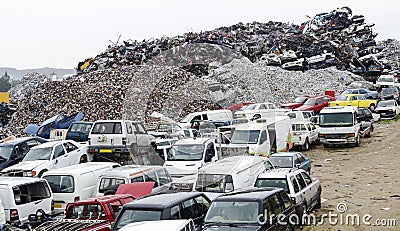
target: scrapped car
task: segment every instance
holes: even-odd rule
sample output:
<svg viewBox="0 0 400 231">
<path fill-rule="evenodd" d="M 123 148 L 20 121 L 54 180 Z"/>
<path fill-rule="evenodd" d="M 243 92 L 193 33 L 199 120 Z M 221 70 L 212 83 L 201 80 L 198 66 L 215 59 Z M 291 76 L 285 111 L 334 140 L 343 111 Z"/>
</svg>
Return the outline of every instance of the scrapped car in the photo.
<svg viewBox="0 0 400 231">
<path fill-rule="evenodd" d="M 22 138 L 17 138 L 7 141 L 2 142 L 4 143 L 0 143 L 0 170 L 16 164 L 20 162 L 28 151 L 33 147 L 40 144 L 47 142 L 48 141 L 44 139 L 39 137 L 20 137 Z"/>
<path fill-rule="evenodd" d="M 244 117 L 250 120 L 255 120 L 257 119 L 266 117 L 266 114 L 273 112 L 278 108 L 275 104 L 268 102 L 264 102 L 266 103 L 259 103 L 251 104 L 242 108 L 240 111 L 236 111 L 234 114 L 235 119 L 236 118 L 240 118 Z"/>
<path fill-rule="evenodd" d="M 284 190 L 280 188 L 249 188 L 249 189 L 232 192 L 220 196 L 213 201 L 205 217 L 204 227 L 203 231 L 220 230 L 293 230 L 293 225 L 289 219 L 296 212 L 288 196 Z M 278 222 L 274 217 L 280 217 L 283 219 Z"/>
<path fill-rule="evenodd" d="M 355 94 L 363 94 L 368 99 L 378 99 L 378 92 L 376 91 L 372 91 L 368 89 L 364 88 L 353 88 L 351 89 L 347 89 L 343 91 L 340 95 Z"/>
<path fill-rule="evenodd" d="M 341 95 L 337 96 L 335 101 L 328 102 L 328 106 L 354 106 L 358 108 L 360 107 L 364 108 L 368 108 L 372 111 L 374 111 L 377 104 L 377 100 L 369 99 L 367 99 L 364 95 L 360 94 L 344 94 L 346 95 Z"/>
<path fill-rule="evenodd" d="M 298 98 L 297 96 L 293 102 L 285 103 L 281 104 L 280 107 L 281 108 L 290 109 L 294 109 L 303 105 L 305 101 L 310 97 L 308 96 L 299 96 Z"/>
<path fill-rule="evenodd" d="M 94 158 L 86 153 L 87 145 L 82 146 L 74 141 L 70 140 L 60 140 L 58 141 L 53 141 L 44 143 L 31 148 L 28 152 L 24 157 L 21 162 L 17 164 L 4 169 L 1 172 L 2 175 L 13 176 L 41 177 L 43 173 L 49 170 L 53 169 L 57 169 L 62 167 L 69 166 L 81 163 L 90 161 Z"/>
<path fill-rule="evenodd" d="M 270 156 L 270 160 L 276 168 L 295 168 L 302 169 L 310 174 L 311 172 L 311 160 L 304 155 L 300 152 L 282 152 L 278 153 L 275 153 Z"/>
<path fill-rule="evenodd" d="M 335 99 L 335 98 L 331 96 L 327 95 L 321 95 L 317 96 L 313 96 L 308 99 L 307 100 L 303 105 L 293 110 L 308 111 L 314 111 L 317 115 L 324 107 L 328 106 L 328 102 L 336 100 Z"/>
<path fill-rule="evenodd" d="M 148 134 L 153 136 L 157 138 L 182 138 L 186 135 L 185 134 L 181 127 L 176 123 L 168 123 L 162 122 L 164 123 L 158 123 L 156 129 L 151 131 L 148 131 Z"/>
<path fill-rule="evenodd" d="M 357 115 L 357 120 L 360 121 L 369 121 L 374 122 L 379 121 L 380 117 L 380 115 L 376 113 L 372 113 L 368 108 L 358 108 Z"/>
<path fill-rule="evenodd" d="M 392 87 L 382 88 L 380 95 L 381 100 L 388 100 L 393 99 L 400 103 L 400 88 L 396 86 Z"/>
<path fill-rule="evenodd" d="M 389 119 L 393 118 L 397 115 L 400 114 L 400 107 L 396 100 L 385 100 L 379 102 L 375 112 L 380 114 L 380 118 L 382 119 L 386 119 L 389 118 Z"/>
<path fill-rule="evenodd" d="M 293 138 L 292 136 L 293 142 L 293 147 L 297 147 L 301 150 L 308 150 L 311 144 L 318 144 L 319 142 L 319 129 L 314 124 L 309 121 L 303 121 L 301 122 L 292 122 L 291 127 L 292 125 Z"/>
<path fill-rule="evenodd" d="M 313 111 L 289 111 L 285 113 L 290 119 L 292 123 L 293 122 L 300 121 L 298 122 L 305 121 L 310 121 L 313 116 L 315 116 L 315 112 Z"/>
<path fill-rule="evenodd" d="M 88 141 L 88 138 L 90 130 L 93 124 L 93 122 L 84 122 L 80 121 L 82 122 L 74 122 L 69 126 L 65 139 L 69 140 L 73 140 L 77 142 L 84 142 Z"/>
<path fill-rule="evenodd" d="M 381 75 L 377 80 L 375 86 L 378 88 L 384 88 L 386 87 L 395 86 L 395 80 L 396 80 L 394 76 L 392 75 Z"/>
<path fill-rule="evenodd" d="M 301 218 L 304 213 L 311 212 L 314 208 L 318 210 L 321 206 L 321 194 L 322 190 L 319 179 L 312 179 L 307 172 L 302 169 L 293 170 L 289 169 L 275 169 L 268 173 L 264 173 L 259 175 L 255 184 L 256 187 L 276 187 L 284 189 L 291 199 L 296 208 L 296 212 Z"/>
</svg>

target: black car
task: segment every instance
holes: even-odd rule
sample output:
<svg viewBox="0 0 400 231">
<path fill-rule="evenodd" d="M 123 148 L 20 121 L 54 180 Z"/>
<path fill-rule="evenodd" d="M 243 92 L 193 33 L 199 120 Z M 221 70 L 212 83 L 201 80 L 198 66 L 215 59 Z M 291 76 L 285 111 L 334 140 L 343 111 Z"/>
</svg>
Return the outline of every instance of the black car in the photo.
<svg viewBox="0 0 400 231">
<path fill-rule="evenodd" d="M 151 195 L 145 197 L 124 205 L 122 209 L 116 218 L 111 230 L 118 230 L 126 225 L 130 223 L 145 221 L 160 220 L 191 219 L 193 220 L 198 230 L 203 223 L 205 213 L 206 213 L 211 202 L 209 198 L 200 192 L 191 191 L 193 192 L 174 192 Z"/>
<path fill-rule="evenodd" d="M 358 108 L 357 115 L 358 122 L 359 121 L 365 121 L 369 122 L 373 121 L 373 116 L 371 111 L 367 108 Z"/>
<path fill-rule="evenodd" d="M 22 138 L 17 138 L 7 141 L 0 143 L 0 170 L 4 169 L 5 168 L 16 164 L 20 162 L 27 152 L 34 146 L 47 142 L 48 141 L 44 139 L 39 137 L 20 137 Z"/>
<path fill-rule="evenodd" d="M 219 230 L 252 230 L 256 231 L 289 230 L 293 230 L 294 225 L 289 222 L 290 217 L 295 215 L 295 209 L 285 191 L 281 188 L 252 188 L 240 191 L 236 191 L 219 196 L 211 204 L 205 217 L 204 226 L 204 231 Z"/>
</svg>

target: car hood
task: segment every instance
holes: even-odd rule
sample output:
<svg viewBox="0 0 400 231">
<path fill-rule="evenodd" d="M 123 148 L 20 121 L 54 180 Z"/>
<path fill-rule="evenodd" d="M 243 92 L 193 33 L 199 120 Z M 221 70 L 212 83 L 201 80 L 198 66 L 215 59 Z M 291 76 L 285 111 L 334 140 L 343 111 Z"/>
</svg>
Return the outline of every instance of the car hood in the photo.
<svg viewBox="0 0 400 231">
<path fill-rule="evenodd" d="M 286 103 L 279 105 L 283 108 L 292 108 L 299 107 L 303 105 L 303 103 L 298 103 L 292 102 L 290 103 Z"/>
<path fill-rule="evenodd" d="M 294 110 L 300 110 L 304 111 L 308 110 L 312 110 L 316 107 L 314 106 L 307 105 L 303 105 L 299 107 Z"/>
<path fill-rule="evenodd" d="M 189 175 L 197 173 L 198 168 L 202 167 L 202 162 L 200 161 L 165 161 L 164 166 L 170 174 L 171 175 Z"/>
<path fill-rule="evenodd" d="M 31 170 L 37 167 L 42 164 L 47 163 L 48 163 L 48 160 L 37 160 L 33 161 L 29 161 L 21 162 L 17 164 L 7 168 L 2 171 L 3 172 L 15 170 Z"/>
<path fill-rule="evenodd" d="M 390 106 L 388 107 L 377 107 L 375 110 L 376 112 L 379 111 L 394 110 L 397 108 L 394 106 Z"/>
</svg>

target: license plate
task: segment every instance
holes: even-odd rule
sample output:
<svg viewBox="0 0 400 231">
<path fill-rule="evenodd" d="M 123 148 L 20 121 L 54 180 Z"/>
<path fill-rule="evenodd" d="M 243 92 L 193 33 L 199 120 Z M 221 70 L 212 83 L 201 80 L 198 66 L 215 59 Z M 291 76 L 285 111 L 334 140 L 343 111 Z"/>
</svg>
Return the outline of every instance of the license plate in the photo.
<svg viewBox="0 0 400 231">
<path fill-rule="evenodd" d="M 100 153 L 112 153 L 112 150 L 110 149 L 100 149 Z"/>
<path fill-rule="evenodd" d="M 55 203 L 54 206 L 54 208 L 62 208 L 62 204 L 58 203 Z"/>
</svg>

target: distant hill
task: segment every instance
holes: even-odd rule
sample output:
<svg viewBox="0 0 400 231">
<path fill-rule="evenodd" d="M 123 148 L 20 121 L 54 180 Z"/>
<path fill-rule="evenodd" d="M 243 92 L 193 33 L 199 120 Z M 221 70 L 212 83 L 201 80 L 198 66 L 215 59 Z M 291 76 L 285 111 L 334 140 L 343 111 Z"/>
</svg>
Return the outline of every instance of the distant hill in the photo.
<svg viewBox="0 0 400 231">
<path fill-rule="evenodd" d="M 68 74 L 76 74 L 76 70 L 72 69 L 71 69 L 51 68 L 47 67 L 35 69 L 30 69 L 18 70 L 14 68 L 0 67 L 0 76 L 4 75 L 4 74 L 7 70 L 8 75 L 10 75 L 12 80 L 13 79 L 18 80 L 23 77 L 26 73 L 36 72 L 43 75 L 50 76 L 53 72 L 58 76 L 62 76 Z"/>
</svg>

